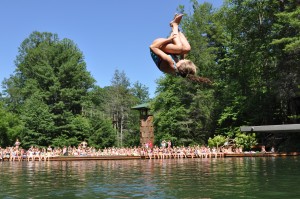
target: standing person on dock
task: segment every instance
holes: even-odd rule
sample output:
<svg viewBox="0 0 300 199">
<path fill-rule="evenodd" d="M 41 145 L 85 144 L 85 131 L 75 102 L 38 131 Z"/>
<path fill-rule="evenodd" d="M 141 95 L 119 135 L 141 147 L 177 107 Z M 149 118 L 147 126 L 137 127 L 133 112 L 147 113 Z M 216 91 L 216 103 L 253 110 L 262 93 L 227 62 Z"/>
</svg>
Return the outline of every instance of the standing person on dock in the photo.
<svg viewBox="0 0 300 199">
<path fill-rule="evenodd" d="M 18 139 L 17 139 L 15 143 L 15 147 L 18 149 L 21 143 Z"/>
<path fill-rule="evenodd" d="M 148 145 L 150 149 L 153 149 L 153 144 L 150 140 L 148 144 Z"/>
<path fill-rule="evenodd" d="M 161 147 L 164 148 L 166 147 L 166 141 L 164 139 L 161 144 Z"/>
<path fill-rule="evenodd" d="M 170 23 L 172 30 L 171 35 L 167 38 L 159 38 L 154 40 L 150 47 L 150 53 L 152 58 L 156 65 L 162 72 L 186 78 L 194 82 L 211 84 L 211 81 L 207 78 L 196 76 L 196 66 L 192 61 L 185 59 L 186 55 L 190 52 L 191 48 L 189 43 L 184 34 L 180 31 L 178 27 L 184 14 L 175 14 L 174 19 Z"/>
<path fill-rule="evenodd" d="M 170 149 L 172 144 L 171 143 L 170 139 L 169 141 L 168 139 L 167 146 L 168 144 L 168 149 Z"/>
<path fill-rule="evenodd" d="M 63 154 L 64 156 L 68 156 L 68 149 L 65 145 L 63 148 Z"/>
<path fill-rule="evenodd" d="M 86 149 L 87 145 L 87 142 L 84 140 L 81 144 L 83 149 Z"/>
</svg>

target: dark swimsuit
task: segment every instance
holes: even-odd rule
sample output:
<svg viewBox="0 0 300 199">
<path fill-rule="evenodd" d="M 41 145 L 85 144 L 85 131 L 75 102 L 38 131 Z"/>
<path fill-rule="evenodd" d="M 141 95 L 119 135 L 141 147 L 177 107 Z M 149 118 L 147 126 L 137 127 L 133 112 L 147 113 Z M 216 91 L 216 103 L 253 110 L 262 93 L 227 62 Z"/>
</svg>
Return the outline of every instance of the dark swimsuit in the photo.
<svg viewBox="0 0 300 199">
<path fill-rule="evenodd" d="M 158 68 L 161 70 L 160 65 L 162 61 L 162 59 L 158 56 L 150 49 L 150 53 L 153 60 Z M 177 55 L 169 54 L 168 54 L 171 58 L 173 60 L 173 64 L 175 71 L 176 75 L 178 75 L 178 71 L 175 60 L 176 56 Z"/>
</svg>

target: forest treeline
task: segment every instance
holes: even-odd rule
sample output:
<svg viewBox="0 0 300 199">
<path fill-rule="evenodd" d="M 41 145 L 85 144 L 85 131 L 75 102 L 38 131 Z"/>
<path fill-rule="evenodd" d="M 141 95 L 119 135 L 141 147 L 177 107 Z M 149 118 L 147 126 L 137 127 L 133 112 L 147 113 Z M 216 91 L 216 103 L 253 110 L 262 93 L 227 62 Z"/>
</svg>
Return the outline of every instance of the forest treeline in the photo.
<svg viewBox="0 0 300 199">
<path fill-rule="evenodd" d="M 155 97 L 150 100 L 147 86 L 138 82 L 132 83 L 126 76 L 125 72 L 116 70 L 109 86 L 102 88 L 96 85 L 94 79 L 87 70 L 83 55 L 74 42 L 68 39 L 59 39 L 58 35 L 46 32 L 34 32 L 21 43 L 15 63 L 16 69 L 14 73 L 2 82 L 3 91 L 1 95 L 0 120 L 0 146 L 12 145 L 18 137 L 21 141 L 23 146 L 27 147 L 31 145 L 46 146 L 76 145 L 85 139 L 92 146 L 101 147 L 139 145 L 139 113 L 130 107 L 141 103 L 150 102 L 151 112 L 154 116 L 155 136 L 157 144 L 163 139 L 171 139 L 174 144 L 206 144 L 207 142 L 220 144 L 227 138 L 235 139 L 236 143 L 246 148 L 258 143 L 280 147 L 284 150 L 288 145 L 297 147 L 300 137 L 297 133 L 284 134 L 277 138 L 270 134 L 245 134 L 240 132 L 239 127 L 243 125 L 266 125 L 296 123 L 300 123 L 300 68 L 299 63 L 300 53 L 300 0 L 272 0 L 268 1 L 246 0 L 228 0 L 219 8 L 214 8 L 208 3 L 200 4 L 195 0 L 191 0 L 192 10 L 187 11 L 183 6 L 178 5 L 178 11 L 186 14 L 181 23 L 180 29 L 184 32 L 193 48 L 188 57 L 198 66 L 198 75 L 207 77 L 214 81 L 212 85 L 195 84 L 185 79 L 166 75 L 157 80 L 157 89 Z"/>
</svg>

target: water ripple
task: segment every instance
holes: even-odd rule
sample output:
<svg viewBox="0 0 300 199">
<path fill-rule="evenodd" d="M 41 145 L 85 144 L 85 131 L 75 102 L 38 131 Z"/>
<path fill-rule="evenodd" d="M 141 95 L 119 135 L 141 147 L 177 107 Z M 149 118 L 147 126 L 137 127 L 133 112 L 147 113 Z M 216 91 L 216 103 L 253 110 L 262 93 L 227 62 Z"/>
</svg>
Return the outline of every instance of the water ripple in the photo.
<svg viewBox="0 0 300 199">
<path fill-rule="evenodd" d="M 300 182 L 298 178 L 300 172 L 298 168 L 299 162 L 299 157 L 292 158 L 235 158 L 201 159 L 180 159 L 150 160 L 95 161 L 29 162 L 0 162 L 0 198 L 10 199 L 15 198 L 134 198 L 242 198 L 293 198 L 300 193 L 298 186 Z"/>
</svg>

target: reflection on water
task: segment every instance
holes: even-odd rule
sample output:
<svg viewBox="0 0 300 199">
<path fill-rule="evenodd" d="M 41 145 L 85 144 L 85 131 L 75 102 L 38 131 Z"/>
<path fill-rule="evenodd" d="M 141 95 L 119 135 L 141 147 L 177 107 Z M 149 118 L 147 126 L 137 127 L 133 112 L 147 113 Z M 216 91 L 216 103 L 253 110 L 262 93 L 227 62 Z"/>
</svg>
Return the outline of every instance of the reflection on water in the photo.
<svg viewBox="0 0 300 199">
<path fill-rule="evenodd" d="M 299 186 L 300 180 L 300 172 L 298 168 L 300 159 L 299 157 L 276 158 L 272 157 L 260 158 L 229 158 L 207 159 L 176 159 L 154 160 L 122 160 L 114 161 L 110 160 L 92 161 L 73 161 L 43 162 L 0 162 L 0 198 L 297 198 L 300 194 Z"/>
</svg>

